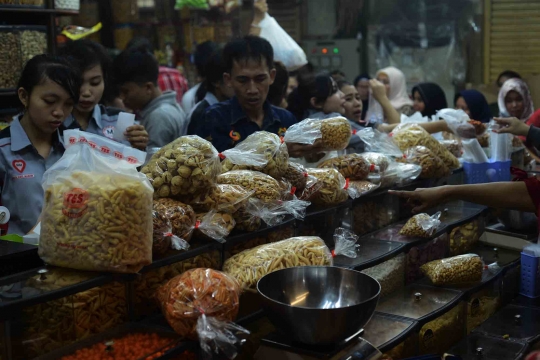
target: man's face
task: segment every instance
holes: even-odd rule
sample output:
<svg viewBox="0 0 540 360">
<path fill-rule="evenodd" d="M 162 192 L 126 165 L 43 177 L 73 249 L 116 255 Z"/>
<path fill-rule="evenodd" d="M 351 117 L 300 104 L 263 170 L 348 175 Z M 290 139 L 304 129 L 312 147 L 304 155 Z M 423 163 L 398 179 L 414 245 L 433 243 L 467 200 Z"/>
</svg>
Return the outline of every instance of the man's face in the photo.
<svg viewBox="0 0 540 360">
<path fill-rule="evenodd" d="M 133 82 L 128 82 L 120 85 L 120 98 L 123 100 L 125 107 L 134 111 L 139 111 L 145 107 L 152 99 L 152 83 L 140 84 Z"/>
<path fill-rule="evenodd" d="M 224 73 L 224 79 L 228 86 L 232 87 L 234 93 L 243 109 L 251 111 L 262 109 L 263 105 L 266 100 L 269 90 L 270 85 L 274 82 L 276 70 L 274 69 L 270 70 L 264 58 L 259 61 L 255 59 L 249 59 L 248 61 L 234 62 L 233 67 L 230 74 Z"/>
</svg>

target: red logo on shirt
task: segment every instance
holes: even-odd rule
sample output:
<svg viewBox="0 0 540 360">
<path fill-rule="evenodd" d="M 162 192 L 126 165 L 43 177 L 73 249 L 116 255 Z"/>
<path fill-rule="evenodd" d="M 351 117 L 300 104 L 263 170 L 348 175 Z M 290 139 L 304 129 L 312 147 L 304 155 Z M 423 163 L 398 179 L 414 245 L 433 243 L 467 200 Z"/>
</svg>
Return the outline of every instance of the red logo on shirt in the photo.
<svg viewBox="0 0 540 360">
<path fill-rule="evenodd" d="M 14 169 L 20 173 L 23 173 L 26 167 L 26 163 L 24 160 L 20 159 L 16 160 L 13 160 L 12 165 Z"/>
<path fill-rule="evenodd" d="M 240 140 L 241 139 L 241 135 L 237 132 L 233 130 L 231 130 L 229 134 L 230 138 L 234 141 L 235 141 L 235 142 Z"/>
<path fill-rule="evenodd" d="M 72 218 L 77 218 L 82 216 L 86 211 L 87 207 L 87 203 L 89 199 L 89 194 L 85 189 L 75 188 L 63 194 L 63 207 L 62 211 L 65 216 Z"/>
</svg>

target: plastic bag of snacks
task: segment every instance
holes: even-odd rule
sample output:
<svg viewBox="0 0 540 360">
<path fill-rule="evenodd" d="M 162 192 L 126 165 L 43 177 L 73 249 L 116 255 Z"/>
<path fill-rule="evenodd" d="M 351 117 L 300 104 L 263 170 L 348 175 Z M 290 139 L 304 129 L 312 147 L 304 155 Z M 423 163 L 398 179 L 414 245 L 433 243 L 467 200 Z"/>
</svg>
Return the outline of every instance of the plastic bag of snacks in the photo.
<svg viewBox="0 0 540 360">
<path fill-rule="evenodd" d="M 171 225 L 173 234 L 178 237 L 188 242 L 191 238 L 193 226 L 196 224 L 196 216 L 191 206 L 185 204 L 176 200 L 163 198 L 164 199 L 155 199 L 153 202 L 153 210 L 159 215 L 159 219 L 165 219 L 169 221 Z"/>
<path fill-rule="evenodd" d="M 269 244 L 262 245 L 239 253 L 226 260 L 223 267 L 223 271 L 235 278 L 243 288 L 249 288 L 255 286 L 259 279 L 265 275 L 277 270 L 291 267 L 304 266 L 328 266 L 333 264 L 333 257 L 339 255 L 349 255 L 353 252 L 356 258 L 356 241 L 352 242 L 350 237 L 343 235 L 336 236 L 336 247 L 333 253 L 332 253 L 321 238 L 308 236 L 304 237 L 295 237 Z M 344 240 L 349 241 L 342 244 Z"/>
<path fill-rule="evenodd" d="M 424 129 L 416 124 L 407 124 L 405 125 L 401 125 L 396 128 L 392 134 L 393 139 L 402 151 L 406 151 L 409 148 L 420 145 L 428 148 L 444 162 L 450 170 L 459 168 L 460 164 L 456 157 L 454 156 Z"/>
<path fill-rule="evenodd" d="M 365 152 L 367 153 L 362 153 L 359 155 L 363 158 L 371 165 L 378 167 L 380 172 L 383 173 L 386 171 L 392 162 L 392 160 L 387 156 L 383 154 L 374 152 Z"/>
<path fill-rule="evenodd" d="M 316 178 L 319 185 L 315 191 L 304 192 L 301 199 L 310 201 L 315 204 L 320 205 L 335 205 L 347 201 L 350 195 L 352 199 L 359 197 L 355 190 L 349 187 L 349 180 L 344 178 L 336 169 L 308 169 L 308 174 Z"/>
<path fill-rule="evenodd" d="M 195 229 L 194 236 L 198 238 L 210 238 L 221 242 L 234 228 L 236 223 L 232 215 L 228 213 L 211 211 L 206 213 L 197 214 L 197 225 Z"/>
<path fill-rule="evenodd" d="M 405 153 L 407 162 L 411 163 L 416 164 L 422 167 L 422 171 L 419 178 L 430 179 L 436 179 L 444 177 L 450 175 L 451 173 L 447 166 L 445 164 L 438 156 L 434 155 L 432 151 L 427 148 L 423 146 L 416 146 L 408 149 Z"/>
<path fill-rule="evenodd" d="M 292 187 L 296 188 L 297 193 L 301 194 L 304 190 L 306 186 L 308 179 L 309 175 L 306 170 L 301 164 L 290 162 L 285 173 L 283 175 L 283 179 L 289 182 Z"/>
<path fill-rule="evenodd" d="M 381 180 L 381 188 L 391 187 L 395 185 L 404 185 L 413 181 L 418 178 L 422 171 L 422 167 L 418 165 L 414 164 L 408 164 L 396 162 L 393 162 L 389 167 L 384 173 Z"/>
<path fill-rule="evenodd" d="M 312 145 L 319 141 L 322 146 L 322 151 L 343 150 L 348 146 L 352 131 L 348 120 L 342 117 L 331 118 L 319 120 L 315 119 L 306 119 L 288 128 L 283 140 L 287 143 L 291 143 L 308 144 Z"/>
<path fill-rule="evenodd" d="M 380 184 L 375 184 L 369 181 L 363 180 L 354 180 L 349 182 L 349 186 L 350 188 L 355 190 L 357 194 L 358 197 L 369 194 L 370 193 L 376 190 L 380 187 Z"/>
<path fill-rule="evenodd" d="M 227 150 L 219 155 L 224 159 L 222 163 L 222 173 L 234 170 L 252 170 L 261 172 L 269 175 L 276 179 L 280 179 L 286 171 L 288 166 L 289 160 L 288 152 L 286 144 L 281 140 L 279 136 L 265 131 L 258 131 L 247 137 L 245 140 L 238 144 L 232 149 Z"/>
<path fill-rule="evenodd" d="M 393 142 L 391 137 L 387 134 L 379 131 L 373 128 L 366 128 L 357 132 L 357 136 L 366 144 L 366 149 L 368 152 L 385 154 L 392 157 L 399 158 L 403 156 L 402 150 Z"/>
<path fill-rule="evenodd" d="M 202 349 L 208 355 L 220 351 L 229 358 L 233 359 L 236 355 L 236 349 L 235 345 L 238 340 L 235 335 L 236 332 L 243 332 L 249 334 L 249 332 L 241 327 L 232 323 L 238 314 L 239 306 L 240 289 L 238 284 L 233 278 L 222 272 L 210 269 L 197 268 L 193 269 L 173 278 L 158 290 L 157 297 L 164 315 L 168 323 L 181 337 L 194 340 L 198 338 Z"/>
<path fill-rule="evenodd" d="M 171 248 L 177 250 L 181 250 L 190 248 L 188 242 L 191 236 L 191 231 L 189 230 L 196 222 L 191 220 L 190 214 L 182 213 L 181 218 L 182 228 L 186 225 L 186 232 L 182 231 L 178 231 L 179 227 L 178 220 L 179 222 L 178 215 L 173 215 L 167 211 L 169 208 L 165 206 L 156 204 L 156 200 L 154 200 L 153 221 L 153 237 L 152 252 L 154 256 L 162 256 Z M 171 219 L 174 216 L 176 226 L 173 230 L 173 225 Z M 172 213 L 175 211 L 174 207 L 170 209 Z M 172 232 L 176 230 L 176 234 Z M 184 226 L 184 221 L 186 222 Z"/>
<path fill-rule="evenodd" d="M 233 213 L 240 209 L 254 193 L 254 190 L 248 190 L 239 185 L 223 184 L 216 184 L 208 192 L 197 196 L 188 202 L 198 211 L 205 212 L 213 210 L 220 212 Z"/>
<path fill-rule="evenodd" d="M 183 136 L 165 146 L 155 153 L 147 164 L 143 167 L 141 172 L 145 174 L 152 184 L 156 192 L 155 197 L 160 198 L 175 197 L 182 201 L 181 196 L 189 196 L 198 194 L 204 192 L 214 184 L 217 176 L 221 172 L 221 168 L 217 150 L 213 147 L 211 143 L 197 136 Z"/>
<path fill-rule="evenodd" d="M 466 254 L 449 258 L 432 261 L 421 266 L 421 271 L 436 285 L 459 284 L 475 282 L 481 281 L 484 265 L 480 257 L 475 254 Z"/>
<path fill-rule="evenodd" d="M 441 222 L 439 219 L 441 214 L 442 213 L 438 212 L 432 216 L 424 213 L 418 214 L 409 219 L 398 234 L 409 237 L 413 237 L 430 238 L 437 230 Z"/>
<path fill-rule="evenodd" d="M 268 175 L 256 171 L 244 170 L 235 170 L 219 175 L 216 181 L 220 184 L 225 184 L 238 185 L 250 191 L 254 191 L 253 197 L 255 197 L 263 201 L 267 201 L 269 202 L 281 199 L 280 186 L 277 180 Z"/>
<path fill-rule="evenodd" d="M 145 161 L 145 153 L 99 136 L 76 130 L 65 130 L 64 135 L 66 150 L 61 159 L 45 172 L 43 177 L 44 203 L 41 218 L 41 229 L 39 255 L 47 264 L 84 270 L 126 272 L 137 272 L 152 261 L 152 199 L 153 189 L 146 177 L 135 169 Z"/>
<path fill-rule="evenodd" d="M 462 145 L 461 144 L 459 140 L 440 140 L 439 142 L 453 155 L 457 158 L 461 157 L 463 153 Z"/>
<path fill-rule="evenodd" d="M 329 159 L 323 162 L 316 167 L 321 168 L 333 168 L 339 171 L 342 176 L 351 180 L 363 180 L 367 179 L 370 172 L 375 170 L 375 165 L 370 164 L 359 154 L 353 153 Z"/>
<path fill-rule="evenodd" d="M 252 232 L 256 231 L 261 228 L 262 224 L 262 219 L 255 214 L 252 214 L 252 211 L 245 208 L 242 208 L 233 214 L 234 221 L 236 222 L 235 229 L 239 231 Z"/>
</svg>

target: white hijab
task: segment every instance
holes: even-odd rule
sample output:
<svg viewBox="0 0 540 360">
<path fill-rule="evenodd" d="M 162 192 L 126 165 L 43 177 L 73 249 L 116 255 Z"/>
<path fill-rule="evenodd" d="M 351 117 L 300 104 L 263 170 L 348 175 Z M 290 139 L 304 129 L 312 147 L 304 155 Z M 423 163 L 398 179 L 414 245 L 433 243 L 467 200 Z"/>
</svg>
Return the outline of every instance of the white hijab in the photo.
<svg viewBox="0 0 540 360">
<path fill-rule="evenodd" d="M 393 107 L 397 110 L 401 109 L 403 106 L 408 105 L 412 106 L 413 102 L 410 98 L 407 91 L 406 80 L 404 75 L 402 71 L 394 67 L 390 66 L 382 69 L 377 72 L 376 76 L 383 73 L 387 75 L 389 79 L 390 83 L 390 92 L 388 96 L 389 100 Z"/>
</svg>

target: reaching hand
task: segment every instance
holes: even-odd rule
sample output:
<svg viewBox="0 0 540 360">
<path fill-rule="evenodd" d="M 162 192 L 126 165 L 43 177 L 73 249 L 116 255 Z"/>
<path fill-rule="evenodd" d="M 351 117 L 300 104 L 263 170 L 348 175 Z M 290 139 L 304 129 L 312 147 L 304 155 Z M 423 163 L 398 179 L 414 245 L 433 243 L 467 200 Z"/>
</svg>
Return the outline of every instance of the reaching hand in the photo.
<svg viewBox="0 0 540 360">
<path fill-rule="evenodd" d="M 266 0 L 258 0 L 254 1 L 254 15 L 253 24 L 258 24 L 264 19 L 265 15 L 268 11 L 268 5 Z"/>
<path fill-rule="evenodd" d="M 372 91 L 373 96 L 376 100 L 380 102 L 380 99 L 382 99 L 387 96 L 386 95 L 386 89 L 385 85 L 381 82 L 375 79 L 371 79 L 370 81 L 369 79 L 369 85 Z"/>
<path fill-rule="evenodd" d="M 513 117 L 514 118 L 494 118 L 495 122 L 501 126 L 501 128 L 497 130 L 493 131 L 500 134 L 508 133 L 518 136 L 527 136 L 528 132 L 529 132 L 530 126 L 525 123 L 517 118 Z"/>
<path fill-rule="evenodd" d="M 414 191 L 400 191 L 388 190 L 389 193 L 405 199 L 414 207 L 412 209 L 413 213 L 418 213 L 444 203 L 448 201 L 445 194 L 444 187 L 437 187 L 435 188 L 421 189 L 417 189 Z"/>
</svg>

